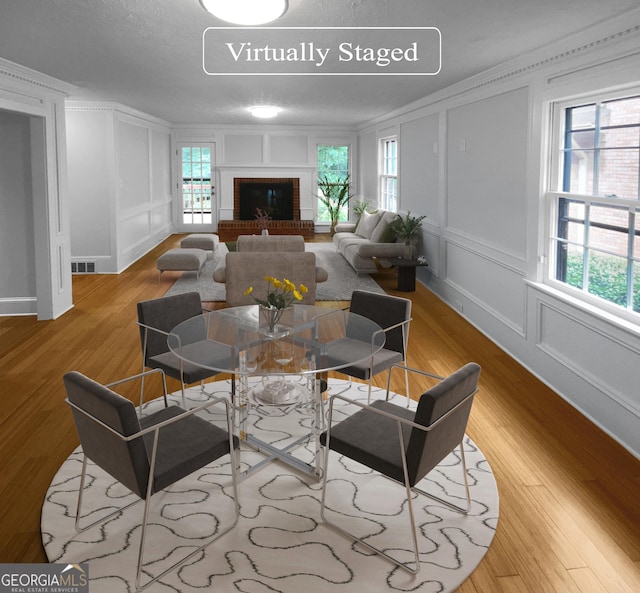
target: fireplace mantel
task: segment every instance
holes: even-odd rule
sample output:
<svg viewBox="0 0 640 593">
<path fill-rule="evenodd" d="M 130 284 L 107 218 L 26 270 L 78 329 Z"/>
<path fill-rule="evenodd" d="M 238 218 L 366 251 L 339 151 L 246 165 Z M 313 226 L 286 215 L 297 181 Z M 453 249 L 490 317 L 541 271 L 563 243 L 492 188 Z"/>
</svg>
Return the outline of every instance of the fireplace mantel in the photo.
<svg viewBox="0 0 640 593">
<path fill-rule="evenodd" d="M 262 231 L 257 221 L 253 220 L 240 221 L 234 202 L 234 187 L 236 178 L 247 179 L 255 179 L 261 181 L 273 179 L 286 179 L 291 178 L 299 180 L 297 200 L 294 209 L 294 220 L 288 221 L 271 221 L 268 228 L 272 234 L 300 234 L 308 238 L 312 238 L 314 233 L 315 201 L 313 182 L 315 175 L 315 169 L 309 166 L 297 167 L 224 166 L 217 167 L 219 178 L 219 185 L 217 194 L 219 199 L 217 231 L 222 241 L 234 241 L 239 234 L 258 234 Z"/>
</svg>

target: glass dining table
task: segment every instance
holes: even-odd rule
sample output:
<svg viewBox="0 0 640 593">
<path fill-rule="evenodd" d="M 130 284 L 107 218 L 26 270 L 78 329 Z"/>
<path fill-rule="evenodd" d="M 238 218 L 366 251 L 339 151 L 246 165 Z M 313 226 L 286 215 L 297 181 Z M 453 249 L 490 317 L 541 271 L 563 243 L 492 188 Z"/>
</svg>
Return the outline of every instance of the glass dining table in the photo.
<svg viewBox="0 0 640 593">
<path fill-rule="evenodd" d="M 367 318 L 344 310 L 312 305 L 294 305 L 286 309 L 275 328 L 269 329 L 258 304 L 211 311 L 182 322 L 169 333 L 168 342 L 170 350 L 183 361 L 233 376 L 231 396 L 235 428 L 243 446 L 262 453 L 261 460 L 248 466 L 242 473 L 244 477 L 268 463 L 279 460 L 320 480 L 322 473 L 322 458 L 319 438 L 324 426 L 324 409 L 319 376 L 369 360 L 385 345 L 385 334 L 379 325 Z M 256 434 L 250 422 L 252 408 L 298 406 L 308 411 L 308 422 L 300 423 L 309 428 L 302 435 L 282 446 L 267 441 Z M 312 460 L 295 455 L 296 449 L 311 445 Z"/>
</svg>

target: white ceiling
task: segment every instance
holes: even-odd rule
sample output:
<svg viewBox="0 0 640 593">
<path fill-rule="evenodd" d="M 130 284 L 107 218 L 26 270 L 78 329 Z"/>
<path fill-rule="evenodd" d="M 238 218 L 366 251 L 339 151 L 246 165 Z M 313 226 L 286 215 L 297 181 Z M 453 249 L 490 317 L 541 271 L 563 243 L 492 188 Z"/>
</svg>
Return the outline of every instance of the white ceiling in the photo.
<svg viewBox="0 0 640 593">
<path fill-rule="evenodd" d="M 256 103 L 276 104 L 285 109 L 275 121 L 285 125 L 357 126 L 381 116 L 461 80 L 638 7 L 638 0 L 289 0 L 289 11 L 273 26 L 332 26 L 438 27 L 442 34 L 442 71 L 436 76 L 401 77 L 207 76 L 202 69 L 202 34 L 206 27 L 228 25 L 205 12 L 198 0 L 0 0 L 0 57 L 78 86 L 73 98 L 119 102 L 172 123 L 234 125 L 257 123 L 245 108 Z"/>
</svg>

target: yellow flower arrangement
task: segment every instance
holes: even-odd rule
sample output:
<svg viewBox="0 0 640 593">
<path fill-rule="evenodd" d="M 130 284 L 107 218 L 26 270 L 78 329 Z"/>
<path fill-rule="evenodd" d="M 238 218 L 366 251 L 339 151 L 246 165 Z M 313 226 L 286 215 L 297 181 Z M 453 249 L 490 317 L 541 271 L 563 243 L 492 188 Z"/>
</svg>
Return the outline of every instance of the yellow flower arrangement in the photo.
<svg viewBox="0 0 640 593">
<path fill-rule="evenodd" d="M 285 278 L 281 280 L 270 276 L 265 276 L 264 278 L 268 286 L 266 299 L 259 299 L 253 295 L 253 286 L 251 286 L 244 291 L 244 295 L 251 295 L 255 302 L 267 309 L 271 309 L 273 313 L 268 319 L 269 330 L 273 330 L 285 309 L 290 306 L 293 302 L 302 300 L 304 293 L 308 292 L 308 288 L 303 284 L 296 285 L 292 282 Z"/>
</svg>

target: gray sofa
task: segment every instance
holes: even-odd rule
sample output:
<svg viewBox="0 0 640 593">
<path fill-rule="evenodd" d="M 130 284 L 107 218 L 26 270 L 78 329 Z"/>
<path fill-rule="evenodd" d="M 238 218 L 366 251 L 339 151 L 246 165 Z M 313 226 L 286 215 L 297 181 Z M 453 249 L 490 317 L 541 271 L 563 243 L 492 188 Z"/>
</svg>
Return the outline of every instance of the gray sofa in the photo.
<svg viewBox="0 0 640 593">
<path fill-rule="evenodd" d="M 336 232 L 332 239 L 336 249 L 349 263 L 357 273 L 368 273 L 377 271 L 375 259 L 402 257 L 404 252 L 404 242 L 398 241 L 389 228 L 389 224 L 397 217 L 396 213 L 384 210 L 379 210 L 374 213 L 364 212 L 357 224 L 351 223 L 339 223 L 336 227 Z"/>
</svg>

